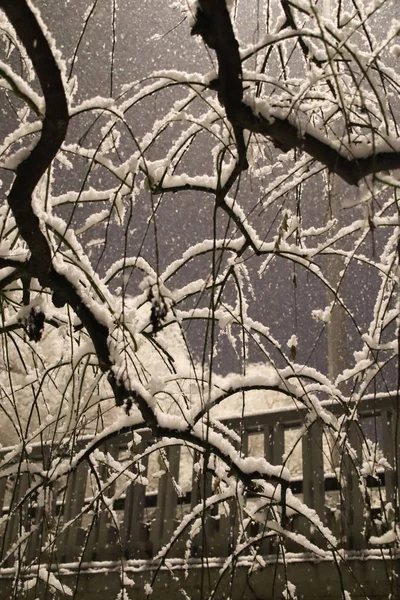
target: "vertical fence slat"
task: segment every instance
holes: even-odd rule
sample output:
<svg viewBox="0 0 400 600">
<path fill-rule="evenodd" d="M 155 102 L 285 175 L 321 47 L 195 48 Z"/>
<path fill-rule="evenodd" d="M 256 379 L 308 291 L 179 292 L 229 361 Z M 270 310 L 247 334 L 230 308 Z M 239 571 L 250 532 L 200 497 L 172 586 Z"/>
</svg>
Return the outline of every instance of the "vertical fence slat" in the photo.
<svg viewBox="0 0 400 600">
<path fill-rule="evenodd" d="M 193 510 L 198 503 L 208 498 L 212 493 L 212 476 L 210 472 L 205 471 L 207 465 L 203 465 L 203 470 L 200 472 L 193 471 L 192 481 L 191 502 L 191 509 Z M 199 452 L 195 452 L 194 464 L 199 460 L 201 456 Z"/>
<path fill-rule="evenodd" d="M 207 510 L 203 522 L 203 528 L 193 540 L 192 549 L 193 556 L 210 556 L 215 550 L 215 540 L 217 533 L 217 524 L 214 517 L 218 514 L 218 505 L 213 509 Z M 191 511 L 201 502 L 213 495 L 212 484 L 212 476 L 210 472 L 206 471 L 205 463 L 201 472 L 193 471 L 191 497 Z M 199 461 L 202 455 L 196 451 L 194 458 L 194 464 Z"/>
<path fill-rule="evenodd" d="M 8 478 L 4 477 L 0 479 L 0 517 L 3 517 L 5 505 L 6 497 L 7 479 Z M 2 560 L 5 549 L 4 533 L 5 531 L 6 523 L 0 524 L 0 560 Z"/>
<path fill-rule="evenodd" d="M 322 442 L 323 430 L 322 424 L 317 420 L 308 429 L 302 440 L 303 481 L 303 496 L 305 504 L 315 510 L 320 518 L 324 521 L 325 505 L 325 486 Z"/>
<path fill-rule="evenodd" d="M 272 464 L 277 465 L 282 464 L 282 457 L 284 453 L 284 428 L 282 423 L 265 424 L 264 431 L 264 451 L 266 460 Z"/>
<path fill-rule="evenodd" d="M 9 510 L 9 518 L 7 519 L 3 538 L 3 556 L 5 556 L 12 547 L 18 541 L 18 537 L 22 527 L 26 530 L 27 525 L 29 505 L 29 500 L 28 500 L 16 509 L 16 507 L 27 491 L 29 487 L 30 477 L 28 473 L 19 473 L 11 496 Z M 11 566 L 14 561 L 14 557 L 22 551 L 17 545 L 15 551 L 10 555 L 5 564 L 5 566 Z"/>
<path fill-rule="evenodd" d="M 302 439 L 303 502 L 309 507 L 314 509 L 323 522 L 325 522 L 325 485 L 323 455 L 323 428 L 320 421 L 315 421 L 308 429 Z M 323 544 L 322 536 L 311 525 L 309 521 L 302 517 L 299 521 L 299 530 L 310 539 L 319 545 Z"/>
<path fill-rule="evenodd" d="M 121 534 L 125 558 L 131 558 L 136 557 L 145 558 L 149 558 L 152 553 L 151 543 L 149 539 L 149 532 L 148 528 L 144 522 L 144 513 L 146 502 L 146 498 L 145 487 L 139 484 L 130 484 L 126 491 L 123 522 Z M 147 456 L 141 461 L 145 469 L 141 475 L 146 476 L 148 465 L 148 458 Z M 138 453 L 143 452 L 145 447 L 142 442 L 137 449 Z M 137 470 L 137 466 L 132 465 L 131 470 Z"/>
<path fill-rule="evenodd" d="M 264 427 L 264 454 L 267 461 L 274 465 L 282 465 L 282 457 L 285 451 L 284 428 L 283 424 L 279 422 L 273 422 L 271 423 L 267 423 Z M 276 553 L 276 537 L 266 537 L 260 544 L 259 553 L 267 555 Z M 270 514 L 267 518 L 268 519 L 272 518 Z M 267 529 L 264 533 L 268 533 Z"/>
<path fill-rule="evenodd" d="M 0 518 L 4 513 L 4 505 L 6 493 L 7 481 L 7 479 L 8 478 L 4 477 L 0 479 Z"/>
<path fill-rule="evenodd" d="M 399 415 L 396 410 L 388 409 L 382 413 L 383 422 L 385 435 L 383 435 L 383 450 L 385 457 L 394 470 L 385 470 L 386 502 L 391 502 L 393 507 L 399 507 L 399 501 L 398 494 L 400 482 L 400 450 L 399 446 L 400 440 L 400 428 Z"/>
<path fill-rule="evenodd" d="M 29 562 L 36 560 L 41 561 L 41 550 L 45 543 L 47 537 L 49 524 L 47 520 L 50 515 L 47 515 L 45 506 L 38 502 L 35 510 L 34 517 L 31 521 L 31 527 L 34 527 L 35 529 L 30 538 L 27 551 L 27 557 Z M 30 458 L 34 462 L 39 463 L 41 462 L 44 470 L 47 470 L 49 466 L 50 456 L 50 445 L 42 445 L 33 452 Z M 46 500 L 46 496 L 51 492 L 48 488 L 41 491 L 44 496 L 42 500 Z M 46 556 L 42 558 L 46 561 Z"/>
<path fill-rule="evenodd" d="M 153 552 L 157 552 L 168 540 L 173 530 L 177 503 L 177 493 L 173 481 L 178 482 L 179 474 L 180 446 L 170 446 L 167 450 L 167 457 L 169 465 L 169 470 L 160 478 L 158 490 L 157 501 L 156 517 L 152 524 L 150 538 L 153 545 Z"/>
<path fill-rule="evenodd" d="M 362 447 L 362 439 L 358 421 L 352 421 L 349 427 L 348 438 L 351 445 L 357 454 L 357 459 L 354 460 L 346 453 L 343 458 L 343 471 L 345 479 L 344 496 L 344 507 L 342 524 L 343 526 L 343 532 L 346 537 L 348 550 L 362 550 L 365 546 L 365 537 L 363 533 L 364 527 L 364 502 L 362 493 L 360 489 L 359 478 L 357 471 L 357 462 L 361 455 Z"/>
<path fill-rule="evenodd" d="M 170 538 L 175 525 L 174 520 L 175 520 L 177 504 L 177 495 L 176 486 L 179 482 L 180 450 L 180 446 L 174 446 L 169 448 L 168 454 L 169 468 L 168 478 L 166 482 L 165 491 L 165 504 L 163 538 L 163 544 Z"/>
<path fill-rule="evenodd" d="M 63 526 L 67 525 L 66 529 L 60 537 L 58 544 L 58 553 L 61 557 L 61 560 L 73 560 L 80 554 L 81 550 L 79 546 L 79 542 L 82 534 L 82 530 L 80 526 L 80 517 L 78 516 L 84 507 L 85 494 L 87 481 L 88 466 L 86 461 L 80 463 L 68 476 L 67 485 L 64 500 Z M 81 448 L 77 448 L 77 453 L 80 449 Z M 71 520 L 72 523 L 68 524 Z"/>
<path fill-rule="evenodd" d="M 102 499 L 100 501 L 100 512 L 94 528 L 93 534 L 90 538 L 87 550 L 88 555 L 95 559 L 101 556 L 102 560 L 110 560 L 119 556 L 116 553 L 117 548 L 115 544 L 110 543 L 110 538 L 111 532 L 115 532 L 118 527 L 118 523 L 115 523 L 109 510 Z M 108 442 L 106 447 L 100 448 L 106 457 L 108 453 L 113 459 L 118 459 L 118 445 L 112 442 Z M 102 491 L 102 496 L 106 502 L 112 497 L 115 491 L 116 483 L 115 481 L 106 486 L 108 487 Z M 100 469 L 100 480 L 103 487 L 109 477 L 109 469 L 105 463 Z M 95 485 L 94 490 L 95 495 L 100 492 Z"/>
<path fill-rule="evenodd" d="M 214 555 L 220 557 L 225 557 L 229 555 L 233 548 L 233 543 L 237 535 L 237 517 L 235 513 L 235 505 L 234 501 L 230 500 L 225 502 L 221 505 L 219 518 L 218 521 L 218 532 L 215 534 L 212 549 Z"/>
</svg>

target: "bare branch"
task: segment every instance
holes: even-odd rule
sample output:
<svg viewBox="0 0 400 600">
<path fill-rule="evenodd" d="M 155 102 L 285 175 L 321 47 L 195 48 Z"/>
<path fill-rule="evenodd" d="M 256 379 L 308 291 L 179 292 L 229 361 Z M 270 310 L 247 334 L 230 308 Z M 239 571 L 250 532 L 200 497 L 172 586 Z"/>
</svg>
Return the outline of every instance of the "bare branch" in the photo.
<svg viewBox="0 0 400 600">
<path fill-rule="evenodd" d="M 243 134 L 243 128 L 237 117 L 241 107 L 243 95 L 242 72 L 238 43 L 235 37 L 225 0 L 200 0 L 199 7 L 197 11 L 195 24 L 192 29 L 192 35 L 200 34 L 207 45 L 216 51 L 219 67 L 218 80 L 213 82 L 213 86 L 218 92 L 218 97 L 221 103 L 226 108 L 227 117 L 231 123 L 234 131 L 238 152 L 238 161 L 242 170 L 247 168 L 246 151 Z"/>
<path fill-rule="evenodd" d="M 296 148 L 306 153 L 323 164 L 331 172 L 336 174 L 350 185 L 358 185 L 359 181 L 370 174 L 400 168 L 400 152 L 394 151 L 377 152 L 373 150 L 370 155 L 364 158 L 350 159 L 332 146 L 322 135 L 316 136 L 309 132 L 302 132 L 286 118 L 275 115 L 268 120 L 260 115 L 256 115 L 243 101 L 242 69 L 240 61 L 239 46 L 234 34 L 229 14 L 227 10 L 225 0 L 200 0 L 195 24 L 191 34 L 201 34 L 206 45 L 215 50 L 219 66 L 218 79 L 213 86 L 218 92 L 218 98 L 226 110 L 227 117 L 234 129 L 241 167 L 246 169 L 245 150 L 243 135 L 243 129 L 269 137 L 275 146 L 286 152 Z M 294 23 L 289 19 L 288 23 L 291 27 Z M 285 11 L 287 19 L 290 13 Z"/>
<path fill-rule="evenodd" d="M 60 71 L 48 42 L 34 14 L 29 7 L 25 0 L 0 0 L 0 7 L 9 19 L 26 50 L 40 81 L 46 104 L 46 111 L 40 140 L 30 154 L 16 169 L 16 176 L 8 197 L 8 201 L 21 235 L 26 242 L 31 252 L 32 270 L 44 285 L 51 267 L 51 255 L 48 243 L 40 228 L 39 221 L 32 208 L 32 195 L 38 183 L 56 155 L 66 135 L 68 123 L 68 107 Z"/>
</svg>

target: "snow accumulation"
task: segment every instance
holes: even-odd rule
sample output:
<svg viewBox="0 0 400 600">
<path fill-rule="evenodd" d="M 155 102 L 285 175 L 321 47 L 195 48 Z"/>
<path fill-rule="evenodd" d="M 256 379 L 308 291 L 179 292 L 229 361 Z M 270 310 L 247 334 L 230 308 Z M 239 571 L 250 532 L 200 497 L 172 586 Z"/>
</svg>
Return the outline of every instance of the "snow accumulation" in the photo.
<svg viewBox="0 0 400 600">
<path fill-rule="evenodd" d="M 71 338 L 67 335 L 68 322 L 64 310 L 55 309 L 52 303 L 40 299 L 17 313 L 6 313 L 6 325 L 15 325 L 29 317 L 32 305 L 44 311 L 47 318 L 57 323 L 57 327 L 45 325 L 41 341 L 22 344 L 17 348 L 12 344 L 7 345 L 7 353 L 0 358 L 3 363 L 0 379 L 3 390 L 10 390 L 4 397 L 4 410 L 0 416 L 3 431 L 2 446 L 8 446 L 23 438 L 39 433 L 52 438 L 55 426 L 59 437 L 63 437 L 81 423 L 89 433 L 96 425 L 95 414 L 101 406 L 105 427 L 123 427 L 128 422 L 109 396 L 108 383 L 97 367 L 98 362 L 92 345 L 82 340 L 79 333 Z M 132 364 L 120 362 L 119 356 L 124 345 L 122 330 L 115 328 L 110 337 L 110 351 L 116 365 L 115 370 L 117 377 L 128 378 L 130 387 L 140 393 L 157 411 L 160 426 L 180 430 L 208 404 L 213 418 L 218 420 L 242 414 L 246 415 L 295 405 L 288 395 L 288 384 L 282 383 L 272 367 L 256 365 L 249 367 L 246 377 L 235 376 L 215 377 L 213 381 L 214 388 L 205 405 L 199 394 L 199 389 L 196 383 L 196 366 L 191 363 L 177 326 L 169 326 L 166 331 L 159 333 L 159 342 L 173 349 L 175 373 L 171 373 L 161 354 L 138 333 L 138 324 L 148 315 L 146 306 L 132 312 L 128 306 L 125 310 L 125 326 L 133 335 L 137 345 L 136 358 Z M 172 399 L 171 392 L 179 399 L 189 403 L 187 416 L 182 420 L 181 407 Z M 146 370 L 147 384 L 139 384 L 135 364 Z M 9 422 L 7 415 L 11 415 L 18 411 L 18 421 Z"/>
<path fill-rule="evenodd" d="M 250 524 L 265 525 L 268 535 L 300 545 L 314 560 L 343 559 L 340 505 L 345 494 L 367 496 L 369 482 L 394 469 L 376 442 L 353 434 L 353 425 L 359 425 L 357 403 L 365 398 L 378 378 L 390 387 L 382 366 L 396 364 L 398 347 L 398 179 L 394 172 L 369 175 L 356 194 L 343 198 L 333 188 L 337 164 L 369 158 L 371 171 L 378 153 L 400 153 L 394 105 L 388 108 L 381 92 L 389 97 L 400 88 L 397 73 L 380 63 L 386 50 L 393 60 L 400 52 L 393 40 L 398 36 L 400 23 L 394 20 L 379 43 L 370 35 L 363 7 L 333 24 L 326 9 L 308 0 L 295 0 L 289 4 L 300 24 L 291 26 L 286 14 L 268 14 L 268 34 L 254 34 L 248 46 L 240 43 L 246 124 L 257 123 L 268 136 L 244 132 L 249 169 L 238 177 L 238 121 L 226 119 L 222 90 L 215 94 L 217 72 L 195 73 L 176 69 L 158 70 L 111 91 L 112 99 L 98 95 L 73 101 L 79 87 L 72 73 L 79 46 L 68 69 L 33 0 L 27 0 L 47 40 L 63 78 L 72 129 L 32 196 L 32 207 L 48 242 L 55 271 L 76 291 L 75 314 L 55 285 L 51 291 L 32 278 L 26 291 L 28 252 L 6 203 L 1 208 L 1 286 L 0 419 L 2 455 L 0 475 L 10 483 L 19 475 L 29 479 L 27 497 L 46 513 L 50 493 L 91 456 L 83 514 L 60 520 L 63 531 L 103 508 L 118 522 L 116 503 L 132 484 L 162 498 L 160 483 L 166 481 L 180 501 L 199 482 L 207 469 L 213 471 L 207 497 L 186 505 L 172 535 L 159 550 L 152 566 L 185 569 L 190 561 L 192 539 L 199 533 L 206 508 L 216 523 L 235 502 L 239 513 L 237 546 L 228 558 L 209 562 L 223 571 L 236 563 L 255 564 L 240 554 L 265 539 L 265 531 L 250 535 Z M 0 60 L 1 86 L 26 106 L 26 113 L 16 110 L 13 119 L 21 122 L 1 141 L 1 165 L 12 179 L 41 135 L 45 110 L 34 70 L 21 41 L 16 40 L 25 79 Z M 182 192 L 186 207 L 176 209 L 181 229 L 191 218 L 188 207 L 202 194 L 208 220 L 202 235 L 198 205 L 195 213 L 200 223 L 187 236 L 169 262 L 162 237 L 170 234 L 165 198 L 173 204 Z M 317 369 L 320 340 L 334 339 L 338 311 L 349 321 L 357 341 L 330 378 Z M 346 283 L 364 266 L 374 273 L 375 297 L 367 327 L 347 299 Z M 387 556 L 399 539 L 396 525 L 375 519 L 365 558 L 372 560 Z M 38 577 L 56 594 L 75 595 L 52 571 L 39 565 L 24 583 L 25 590 L 34 589 Z M 282 313 L 262 319 L 264 295 L 257 293 L 257 275 L 270 285 L 266 272 L 273 274 L 270 294 Z M 222 338 L 240 366 L 223 376 L 214 371 Z M 312 475 L 337 477 L 341 491 L 324 497 L 323 486 L 311 486 Z M 285 63 L 284 76 L 260 66 L 278 46 Z M 185 561 L 166 559 L 179 535 L 189 532 Z M 315 332 L 315 347 L 303 343 L 304 328 L 297 320 L 304 306 Z M 147 561 L 126 561 L 128 571 L 121 576 L 123 586 L 133 586 L 135 571 L 150 569 Z M 200 361 L 187 341 L 196 336 L 197 321 L 207 328 Z M 71 563 L 71 568 L 97 572 L 121 566 L 93 563 Z M 31 533 L 21 526 L 12 550 L 17 557 Z M 272 133 L 283 125 L 295 141 L 286 147 Z M 127 433 L 125 447 L 103 448 L 121 432 Z M 210 139 L 201 171 L 197 145 L 204 138 Z M 379 488 L 381 513 L 394 513 L 392 504 Z M 306 69 L 299 75 L 290 57 L 299 50 Z M 295 600 L 297 588 L 288 580 L 282 597 Z M 190 0 L 182 22 L 195 16 L 198 4 Z M 103 248 L 113 246 L 112 235 L 120 245 L 102 263 Z M 306 149 L 309 139 L 335 161 Z M 281 552 L 282 561 L 304 560 L 305 555 Z M 365 35 L 371 50 L 356 47 L 354 40 Z M 89 114 L 95 115 L 83 135 L 75 136 Z M 0 15 L 11 46 L 17 37 Z M 310 430 L 320 434 L 317 451 L 312 450 Z M 344 473 L 347 463 L 357 464 L 351 480 Z M 322 205 L 307 201 L 317 188 Z M 46 442 L 52 450 L 49 465 L 44 466 Z M 306 345 L 311 366 L 300 362 Z M 330 550 L 320 548 L 316 541 L 321 534 Z M 307 291 L 309 278 L 317 282 L 318 290 Z M 92 15 L 86 10 L 82 40 Z M 292 491 L 302 478 L 304 487 L 295 495 Z M 301 518 L 301 533 L 290 529 Z M 236 3 L 229 0 L 232 16 L 236 18 Z M 118 32 L 112 54 L 124 37 Z M 281 263 L 290 264 L 290 272 L 276 268 Z M 12 505 L 2 517 L 1 524 L 12 514 Z M 374 13 L 381 0 L 366 7 Z M 148 124 L 149 107 L 157 105 Z M 244 432 L 243 418 L 253 425 Z M 72 186 L 63 190 L 63 176 Z M 345 391 L 351 381 L 352 397 Z"/>
<path fill-rule="evenodd" d="M 37 577 L 51 587 L 55 594 L 56 591 L 60 592 L 66 596 L 73 596 L 73 592 L 72 589 L 58 579 L 53 572 L 49 571 L 44 567 L 40 567 L 37 572 Z M 30 589 L 37 587 L 37 578 L 33 576 L 33 578 L 26 580 L 23 585 L 24 590 L 27 591 Z"/>
<path fill-rule="evenodd" d="M 387 532 L 380 536 L 371 536 L 369 540 L 370 544 L 375 545 L 381 545 L 394 543 L 397 539 L 397 537 L 396 533 L 393 528 L 387 531 Z"/>
</svg>

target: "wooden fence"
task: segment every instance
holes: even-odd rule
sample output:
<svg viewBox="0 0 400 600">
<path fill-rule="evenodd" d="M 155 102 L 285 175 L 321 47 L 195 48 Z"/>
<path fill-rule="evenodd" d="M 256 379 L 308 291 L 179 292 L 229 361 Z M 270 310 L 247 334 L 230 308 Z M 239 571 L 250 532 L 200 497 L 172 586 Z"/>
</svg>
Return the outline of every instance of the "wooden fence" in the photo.
<svg viewBox="0 0 400 600">
<path fill-rule="evenodd" d="M 200 478 L 194 466 L 199 457 L 178 445 L 165 447 L 164 454 L 154 453 L 142 460 L 143 471 L 139 474 L 129 457 L 145 448 L 149 441 L 141 441 L 141 448 L 131 448 L 132 438 L 125 435 L 113 440 L 98 451 L 92 464 L 85 460 L 76 469 L 53 485 L 39 489 L 32 465 L 48 470 L 56 456 L 68 457 L 68 446 L 36 445 L 19 455 L 20 472 L 0 479 L 1 557 L 3 567 L 14 565 L 17 556 L 26 564 L 39 560 L 44 563 L 103 560 L 117 560 L 121 558 L 151 558 L 166 544 L 178 523 L 205 496 L 210 495 L 218 483 L 210 477 Z M 364 400 L 359 407 L 359 420 L 351 424 L 349 431 L 345 432 L 358 456 L 358 462 L 362 469 L 364 435 L 377 441 L 391 468 L 382 460 L 376 476 L 365 475 L 366 495 L 360 491 L 359 476 L 354 460 L 340 454 L 319 422 L 314 423 L 300 438 L 299 429 L 304 425 L 306 414 L 304 409 L 284 409 L 227 421 L 225 425 L 242 432 L 243 451 L 263 455 L 273 464 L 282 464 L 282 455 L 294 473 L 291 488 L 308 506 L 313 508 L 346 549 L 361 551 L 371 547 L 368 541 L 370 535 L 379 535 L 391 526 L 382 510 L 391 501 L 395 514 L 398 503 L 398 415 L 394 399 L 387 398 Z M 206 515 L 199 533 L 188 546 L 188 536 L 182 536 L 170 551 L 170 556 L 198 555 L 227 556 L 235 545 L 238 528 L 235 508 L 232 503 L 229 512 L 224 505 Z M 290 519 L 287 527 L 305 534 L 317 543 L 324 544 L 306 520 L 297 516 Z M 265 537 L 258 549 L 259 554 L 273 554 L 281 540 L 276 537 Z M 7 467 L 17 464 L 9 452 L 2 450 L 0 454 L 3 475 L 7 474 Z M 251 535 L 263 531 L 265 525 L 261 520 L 252 524 Z M 304 551 L 290 540 L 286 548 L 291 551 Z M 150 478 L 150 485 L 146 487 L 137 482 L 141 476 Z M 111 457 L 125 467 L 120 474 Z M 339 407 L 329 406 L 329 410 L 340 416 Z M 29 461 L 30 472 L 23 472 L 24 461 Z M 85 446 L 88 440 L 82 440 L 78 445 Z M 374 457 L 379 461 L 379 449 Z"/>
</svg>

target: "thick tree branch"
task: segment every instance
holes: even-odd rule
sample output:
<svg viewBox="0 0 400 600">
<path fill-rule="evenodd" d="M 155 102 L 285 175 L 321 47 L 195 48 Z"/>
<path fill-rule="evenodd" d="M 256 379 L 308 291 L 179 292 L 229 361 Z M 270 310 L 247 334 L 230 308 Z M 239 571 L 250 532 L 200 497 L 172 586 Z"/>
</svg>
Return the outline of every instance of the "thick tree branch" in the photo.
<svg viewBox="0 0 400 600">
<path fill-rule="evenodd" d="M 145 400 L 139 397 L 137 393 L 126 388 L 123 383 L 119 381 L 112 370 L 113 364 L 110 358 L 108 343 L 109 330 L 107 326 L 100 323 L 92 311 L 86 305 L 76 290 L 73 284 L 63 275 L 56 272 L 55 269 L 51 269 L 48 278 L 48 284 L 54 293 L 53 298 L 61 299 L 60 303 L 67 303 L 78 316 L 87 332 L 93 343 L 100 367 L 103 372 L 108 374 L 108 379 L 114 394 L 117 406 L 122 406 L 126 400 L 128 410 L 132 403 L 136 403 L 147 425 L 152 426 L 155 422 L 155 416 Z"/>
<path fill-rule="evenodd" d="M 376 152 L 364 158 L 348 159 L 328 143 L 308 132 L 303 133 L 287 119 L 280 118 L 275 116 L 269 121 L 261 116 L 257 116 L 245 105 L 237 116 L 237 120 L 240 125 L 254 133 L 258 133 L 270 137 L 275 145 L 285 151 L 296 148 L 303 151 L 327 167 L 329 171 L 337 175 L 350 185 L 357 185 L 365 176 L 384 171 L 400 168 L 400 152 Z"/>
<path fill-rule="evenodd" d="M 350 159 L 323 139 L 322 134 L 317 137 L 310 132 L 302 132 L 286 118 L 282 118 L 274 115 L 270 120 L 255 114 L 243 101 L 242 73 L 238 42 L 235 37 L 225 0 L 200 0 L 195 23 L 192 29 L 192 34 L 200 34 L 206 44 L 216 52 L 218 64 L 218 81 L 213 83 L 212 88 L 217 90 L 219 100 L 225 108 L 227 117 L 234 129 L 239 157 L 239 163 L 244 169 L 247 164 L 243 134 L 244 129 L 269 137 L 276 146 L 284 151 L 297 148 L 320 162 L 350 185 L 357 185 L 362 178 L 378 172 L 400 168 L 400 151 L 373 152 L 364 158 Z"/>
<path fill-rule="evenodd" d="M 246 169 L 248 165 L 246 157 L 246 148 L 243 133 L 243 127 L 236 117 L 240 112 L 243 97 L 242 70 L 238 43 L 235 37 L 225 0 L 200 0 L 196 16 L 196 21 L 192 29 L 192 35 L 200 34 L 207 45 L 216 51 L 218 62 L 218 80 L 213 82 L 213 88 L 217 90 L 219 100 L 225 108 L 228 119 L 231 123 L 234 131 L 238 152 L 238 162 L 242 169 Z"/>
<path fill-rule="evenodd" d="M 8 198 L 9 203 L 19 231 L 31 251 L 31 259 L 29 265 L 18 264 L 25 272 L 27 276 L 38 278 L 41 284 L 51 288 L 54 293 L 53 298 L 56 307 L 68 303 L 80 319 L 94 345 L 101 370 L 106 372 L 118 405 L 122 405 L 125 399 L 130 402 L 137 401 L 143 416 L 151 424 L 154 420 L 154 416 L 144 400 L 140 401 L 135 393 L 131 393 L 118 381 L 113 372 L 108 347 L 109 329 L 99 321 L 91 310 L 87 307 L 71 282 L 64 275 L 57 272 L 52 266 L 51 251 L 48 243 L 40 228 L 39 220 L 32 209 L 32 195 L 41 178 L 54 159 L 65 138 L 69 119 L 67 101 L 60 71 L 50 47 L 35 16 L 30 9 L 25 0 L 0 0 L 0 6 L 15 29 L 17 34 L 25 48 L 40 82 L 46 103 L 46 109 L 41 138 L 28 157 L 17 167 L 15 179 Z"/>
<path fill-rule="evenodd" d="M 45 98 L 46 109 L 41 138 L 28 157 L 16 168 L 16 177 L 7 199 L 21 235 L 29 247 L 34 275 L 45 285 L 47 281 L 47 276 L 51 268 L 51 252 L 47 241 L 40 228 L 39 220 L 32 208 L 32 195 L 38 183 L 56 155 L 66 135 L 69 117 L 66 97 L 60 71 L 48 43 L 36 18 L 25 0 L 0 0 L 0 7 L 5 13 L 25 48 L 36 72 Z"/>
</svg>

